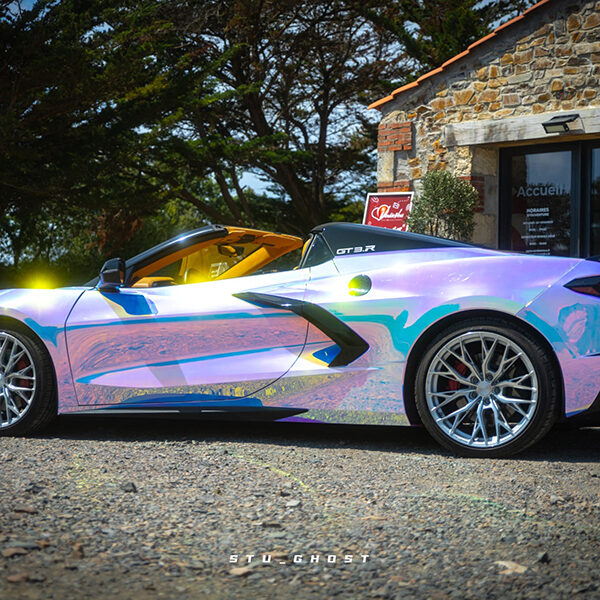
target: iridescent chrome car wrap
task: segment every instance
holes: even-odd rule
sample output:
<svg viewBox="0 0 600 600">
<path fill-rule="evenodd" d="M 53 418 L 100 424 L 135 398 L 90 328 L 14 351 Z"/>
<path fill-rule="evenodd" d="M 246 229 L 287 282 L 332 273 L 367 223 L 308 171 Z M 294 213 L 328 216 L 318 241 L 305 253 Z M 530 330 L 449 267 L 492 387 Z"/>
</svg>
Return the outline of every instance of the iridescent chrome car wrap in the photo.
<svg viewBox="0 0 600 600">
<path fill-rule="evenodd" d="M 413 399 L 414 374 L 433 333 L 472 317 L 501 318 L 530 333 L 549 353 L 548 359 L 557 366 L 562 416 L 567 418 L 589 409 L 600 393 L 600 297 L 564 287 L 573 280 L 600 276 L 600 263 L 590 260 L 512 254 L 461 244 L 424 244 L 399 250 L 377 250 L 377 228 L 345 225 L 351 233 L 354 226 L 363 238 L 372 231 L 374 243 L 336 248 L 329 243 L 330 259 L 304 262 L 294 270 L 164 287 L 102 289 L 91 287 L 50 290 L 13 290 L 0 292 L 0 326 L 17 320 L 44 343 L 56 372 L 59 413 L 88 412 L 145 412 L 223 414 L 279 420 L 382 424 L 420 424 Z M 327 242 L 327 229 L 340 233 L 334 223 L 317 231 Z M 491 386 L 478 384 L 491 398 Z"/>
<path fill-rule="evenodd" d="M 51 357 L 56 376 L 59 402 L 58 407 L 59 412 L 68 412 L 78 410 L 78 406 L 68 355 L 65 332 L 65 325 L 68 316 L 77 301 L 84 292 L 86 288 L 65 288 L 61 289 L 41 289 L 29 290 L 25 289 L 5 290 L 0 290 L 0 317 L 5 319 L 0 326 L 13 321 L 21 323 L 33 332 L 43 343 Z"/>
</svg>

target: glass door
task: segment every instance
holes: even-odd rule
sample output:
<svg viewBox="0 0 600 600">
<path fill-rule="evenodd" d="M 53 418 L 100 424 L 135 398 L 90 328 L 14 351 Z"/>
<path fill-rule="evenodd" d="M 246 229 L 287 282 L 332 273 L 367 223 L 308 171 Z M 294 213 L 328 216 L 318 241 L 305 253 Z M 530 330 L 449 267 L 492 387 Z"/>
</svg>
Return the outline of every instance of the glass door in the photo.
<svg viewBox="0 0 600 600">
<path fill-rule="evenodd" d="M 591 147 L 589 155 L 590 157 L 590 181 L 589 185 L 590 205 L 591 228 L 590 233 L 590 255 L 600 255 L 600 147 Z"/>
<path fill-rule="evenodd" d="M 531 254 L 571 256 L 578 256 L 580 251 L 579 220 L 579 185 L 576 173 L 579 160 L 578 147 L 560 145 L 508 149 L 503 151 L 501 166 L 501 229 L 500 233 L 501 247 Z M 600 198 L 598 208 L 600 218 Z"/>
</svg>

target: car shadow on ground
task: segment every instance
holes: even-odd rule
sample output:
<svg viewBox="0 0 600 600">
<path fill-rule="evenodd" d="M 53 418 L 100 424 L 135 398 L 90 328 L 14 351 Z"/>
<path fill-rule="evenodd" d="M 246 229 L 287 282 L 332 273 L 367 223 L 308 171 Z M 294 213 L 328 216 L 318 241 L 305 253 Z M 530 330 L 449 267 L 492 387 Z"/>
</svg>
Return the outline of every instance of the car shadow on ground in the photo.
<svg viewBox="0 0 600 600">
<path fill-rule="evenodd" d="M 250 422 L 190 419 L 182 420 L 170 419 L 85 417 L 64 415 L 60 417 L 52 426 L 38 436 L 42 438 L 127 441 L 196 441 L 232 442 L 292 446 L 300 448 L 331 448 L 346 447 L 371 451 L 428 455 L 451 456 L 448 452 L 435 443 L 423 428 L 415 427 L 315 424 L 267 422 Z M 517 456 L 515 460 L 531 460 L 553 462 L 600 462 L 600 428 L 567 429 L 559 427 L 552 430 L 541 442 Z"/>
</svg>

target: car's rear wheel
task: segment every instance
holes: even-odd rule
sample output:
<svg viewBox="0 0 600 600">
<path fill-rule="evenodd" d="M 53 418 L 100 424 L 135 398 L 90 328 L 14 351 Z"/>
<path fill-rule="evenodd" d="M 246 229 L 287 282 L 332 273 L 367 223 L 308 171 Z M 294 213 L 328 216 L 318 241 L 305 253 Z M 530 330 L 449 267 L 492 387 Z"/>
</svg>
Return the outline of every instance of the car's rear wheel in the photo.
<svg viewBox="0 0 600 600">
<path fill-rule="evenodd" d="M 444 446 L 459 455 L 501 457 L 519 452 L 542 438 L 555 421 L 560 400 L 559 381 L 546 349 L 523 328 L 495 318 L 473 318 L 451 326 L 439 334 L 428 346 L 416 374 L 415 387 L 416 406 L 423 423 L 433 437 Z"/>
<path fill-rule="evenodd" d="M 40 341 L 20 330 L 12 327 L 8 328 L 0 328 L 0 435 L 21 435 L 35 432 L 49 423 L 56 414 L 56 388 L 52 365 L 46 350 Z"/>
</svg>

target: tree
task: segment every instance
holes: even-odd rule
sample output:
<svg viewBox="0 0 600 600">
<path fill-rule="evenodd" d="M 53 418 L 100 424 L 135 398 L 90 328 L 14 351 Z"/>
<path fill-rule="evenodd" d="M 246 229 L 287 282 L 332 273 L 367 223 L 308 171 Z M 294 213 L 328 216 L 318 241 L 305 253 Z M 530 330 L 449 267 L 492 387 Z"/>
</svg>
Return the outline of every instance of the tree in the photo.
<svg viewBox="0 0 600 600">
<path fill-rule="evenodd" d="M 142 150 L 139 131 L 150 118 L 140 103 L 133 112 L 123 100 L 133 90 L 150 86 L 157 80 L 159 67 L 150 60 L 161 44 L 176 48 L 176 41 L 167 28 L 161 29 L 160 22 L 155 20 L 145 45 L 122 38 L 120 29 L 112 32 L 108 19 L 122 10 L 122 21 L 129 26 L 141 11 L 150 12 L 148 2 L 140 9 L 123 10 L 122 3 L 110 1 L 87 3 L 76 0 L 65 0 L 59 3 L 48 0 L 37 0 L 29 10 L 16 3 L 2 2 L 0 17 L 0 211 L 16 214 L 35 214 L 48 208 L 103 208 L 111 212 L 116 208 L 132 214 L 131 223 L 141 215 L 150 214 L 164 201 L 163 190 L 157 182 L 140 171 L 139 154 Z"/>
<path fill-rule="evenodd" d="M 20 3 L 0 0 L 0 212 L 5 233 L 0 244 L 15 263 L 44 256 L 55 262 L 73 245 L 78 227 L 105 253 L 119 253 L 133 247 L 136 236 L 164 208 L 179 200 L 193 207 L 199 221 L 245 224 L 304 234 L 314 224 L 336 218 L 359 218 L 358 204 L 375 182 L 376 115 L 367 114 L 364 106 L 463 48 L 530 0 L 492 2 L 413 0 L 177 0 L 38 0 L 27 10 Z M 250 170 L 270 184 L 267 196 L 242 187 L 241 176 Z"/>
<path fill-rule="evenodd" d="M 215 177 L 223 199 L 221 212 L 211 215 L 222 221 L 256 223 L 256 211 L 239 181 L 240 169 L 253 171 L 272 184 L 272 193 L 287 216 L 278 224 L 282 229 L 303 232 L 346 204 L 358 189 L 361 197 L 366 185 L 373 184 L 375 124 L 361 114 L 365 103 L 389 90 L 388 78 L 402 74 L 402 63 L 391 49 L 390 36 L 377 31 L 368 21 L 347 9 L 343 2 L 295 1 L 212 0 L 182 4 L 169 3 L 163 7 L 179 34 L 179 45 L 186 48 L 191 56 L 202 54 L 213 67 L 206 78 L 187 78 L 189 86 L 180 88 L 179 108 L 165 117 L 145 139 L 155 161 L 154 175 L 167 180 L 172 190 L 197 206 L 198 199 L 188 184 L 200 175 Z M 176 63 L 164 63 L 166 73 L 175 73 Z M 210 215 L 209 206 L 198 206 Z"/>
<path fill-rule="evenodd" d="M 436 0 L 348 0 L 348 4 L 356 11 L 370 20 L 376 25 L 392 33 L 405 53 L 413 60 L 413 69 L 411 75 L 402 83 L 408 83 L 423 73 L 441 66 L 446 61 L 463 51 L 471 44 L 489 33 L 501 23 L 515 16 L 534 4 L 536 0 L 445 0 L 441 2 Z"/>
<path fill-rule="evenodd" d="M 474 226 L 474 212 L 479 200 L 477 190 L 470 184 L 447 171 L 430 171 L 423 177 L 421 194 L 414 199 L 411 211 L 407 220 L 409 230 L 414 232 L 468 241 L 472 237 Z"/>
</svg>

